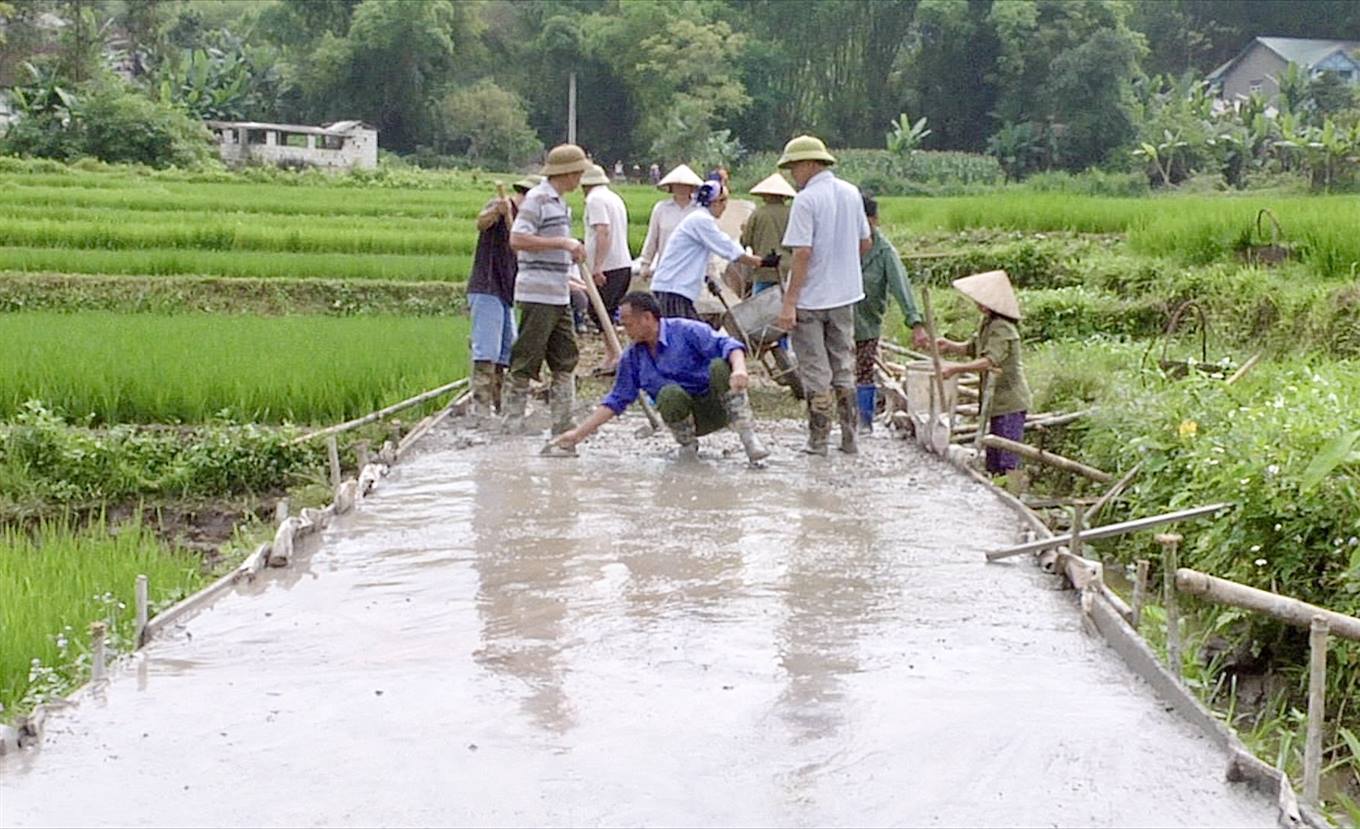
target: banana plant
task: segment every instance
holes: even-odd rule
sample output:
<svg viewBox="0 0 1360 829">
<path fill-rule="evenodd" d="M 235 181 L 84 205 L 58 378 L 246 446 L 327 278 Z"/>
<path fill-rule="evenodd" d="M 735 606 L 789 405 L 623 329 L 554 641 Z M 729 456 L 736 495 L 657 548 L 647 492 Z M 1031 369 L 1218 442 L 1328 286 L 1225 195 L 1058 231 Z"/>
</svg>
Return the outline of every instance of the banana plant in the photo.
<svg viewBox="0 0 1360 829">
<path fill-rule="evenodd" d="M 1146 158 L 1153 166 L 1162 179 L 1164 186 L 1172 186 L 1171 171 L 1177 152 L 1187 147 L 1188 143 L 1169 130 L 1163 130 L 1164 140 L 1154 145 L 1148 142 L 1141 142 L 1139 147 L 1133 151 L 1133 155 Z"/>
<path fill-rule="evenodd" d="M 886 136 L 887 148 L 891 154 L 898 156 L 906 156 L 919 149 L 924 139 L 933 132 L 926 128 L 927 118 L 922 117 L 913 123 L 906 113 L 900 113 L 897 120 L 890 122 L 891 131 Z"/>
</svg>

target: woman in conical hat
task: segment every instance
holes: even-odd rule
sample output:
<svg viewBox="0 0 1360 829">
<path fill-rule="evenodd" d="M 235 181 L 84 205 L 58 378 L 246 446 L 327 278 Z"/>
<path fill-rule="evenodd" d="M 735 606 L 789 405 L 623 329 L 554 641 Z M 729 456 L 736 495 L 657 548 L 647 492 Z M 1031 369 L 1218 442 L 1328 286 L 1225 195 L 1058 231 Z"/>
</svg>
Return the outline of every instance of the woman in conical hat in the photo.
<svg viewBox="0 0 1360 829">
<path fill-rule="evenodd" d="M 659 263 L 669 237 L 684 216 L 694 209 L 693 195 L 703 181 L 687 164 L 680 164 L 658 182 L 657 188 L 671 192 L 671 198 L 657 203 L 651 212 L 646 239 L 638 259 L 643 277 L 650 278 L 654 266 Z"/>
<path fill-rule="evenodd" d="M 977 334 L 965 343 L 941 338 L 937 342 L 941 352 L 963 354 L 974 358 L 971 362 L 945 364 L 943 374 L 947 378 L 963 372 L 982 372 L 984 395 L 979 408 L 988 418 L 988 432 L 1017 442 L 1022 440 L 1026 415 L 1032 401 L 1022 364 L 1020 335 L 1018 325 L 1022 310 L 1006 272 L 998 270 L 968 276 L 954 281 L 953 286 L 975 302 L 983 317 Z M 987 447 L 986 452 L 986 469 L 989 474 L 1000 475 L 1019 468 L 1020 459 L 1013 453 Z"/>
<path fill-rule="evenodd" d="M 791 263 L 791 253 L 783 246 L 782 241 L 788 225 L 790 212 L 788 201 L 798 194 L 780 173 L 776 172 L 752 187 L 749 193 L 761 196 L 764 203 L 753 212 L 742 229 L 741 244 L 749 248 L 759 257 L 772 253 L 780 255 L 782 264 L 780 268 L 761 268 L 752 272 L 750 289 L 757 293 L 779 283 Z"/>
</svg>

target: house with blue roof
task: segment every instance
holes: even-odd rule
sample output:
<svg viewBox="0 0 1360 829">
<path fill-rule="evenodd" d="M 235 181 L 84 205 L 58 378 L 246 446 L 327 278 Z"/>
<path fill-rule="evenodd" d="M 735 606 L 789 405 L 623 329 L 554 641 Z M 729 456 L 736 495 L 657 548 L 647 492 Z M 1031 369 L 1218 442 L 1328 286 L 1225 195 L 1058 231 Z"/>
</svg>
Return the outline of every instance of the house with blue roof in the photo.
<svg viewBox="0 0 1360 829">
<path fill-rule="evenodd" d="M 1275 37 L 1257 37 L 1234 58 L 1213 71 L 1208 77 L 1219 98 L 1230 102 L 1258 93 L 1269 99 L 1279 94 L 1278 79 L 1290 63 L 1300 64 L 1312 76 L 1331 71 L 1350 84 L 1360 84 L 1360 41 L 1330 40 Z"/>
</svg>

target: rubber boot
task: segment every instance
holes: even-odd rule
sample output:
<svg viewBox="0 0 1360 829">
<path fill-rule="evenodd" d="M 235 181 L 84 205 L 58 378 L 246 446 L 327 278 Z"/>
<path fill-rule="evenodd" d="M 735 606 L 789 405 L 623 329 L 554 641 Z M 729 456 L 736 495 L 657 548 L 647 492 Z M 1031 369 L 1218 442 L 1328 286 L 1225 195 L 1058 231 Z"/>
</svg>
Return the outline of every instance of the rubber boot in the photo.
<svg viewBox="0 0 1360 829">
<path fill-rule="evenodd" d="M 475 417 L 482 418 L 489 416 L 493 413 L 495 390 L 495 371 L 492 363 L 488 361 L 476 361 L 473 365 L 473 372 L 471 380 L 472 394 L 472 405 L 470 413 Z"/>
<path fill-rule="evenodd" d="M 807 454 L 823 456 L 828 455 L 828 442 L 831 424 L 831 418 L 835 408 L 835 398 L 833 392 L 824 392 L 808 396 L 808 441 L 803 450 Z"/>
<path fill-rule="evenodd" d="M 575 378 L 573 372 L 553 372 L 551 380 L 549 395 L 549 406 L 552 418 L 551 435 L 556 436 L 570 430 L 573 426 L 572 418 L 574 405 L 575 391 Z"/>
<path fill-rule="evenodd" d="M 502 406 L 503 398 L 503 390 L 505 383 L 505 377 L 507 370 L 507 366 L 496 364 L 494 367 L 493 402 L 493 407 L 496 414 L 503 414 Z"/>
<path fill-rule="evenodd" d="M 525 419 L 529 390 L 529 379 L 511 374 L 502 401 L 502 431 L 507 434 L 518 435 L 525 433 Z"/>
<path fill-rule="evenodd" d="M 667 422 L 667 426 L 679 445 L 678 459 L 684 461 L 697 460 L 699 446 L 695 421 L 692 416 L 673 422 Z"/>
<path fill-rule="evenodd" d="M 749 461 L 755 463 L 767 458 L 770 453 L 763 445 L 755 433 L 753 427 L 753 416 L 750 408 L 748 395 L 744 392 L 729 392 L 722 398 L 728 416 L 729 426 L 738 434 Z"/>
<path fill-rule="evenodd" d="M 866 433 L 872 433 L 877 400 L 877 389 L 875 385 L 870 384 L 857 386 L 857 398 L 859 413 L 859 423 L 862 431 Z"/>
<path fill-rule="evenodd" d="M 835 391 L 837 406 L 837 414 L 841 440 L 839 450 L 847 454 L 858 454 L 857 438 L 859 425 L 858 408 L 856 404 L 855 390 L 848 388 L 842 388 Z"/>
</svg>

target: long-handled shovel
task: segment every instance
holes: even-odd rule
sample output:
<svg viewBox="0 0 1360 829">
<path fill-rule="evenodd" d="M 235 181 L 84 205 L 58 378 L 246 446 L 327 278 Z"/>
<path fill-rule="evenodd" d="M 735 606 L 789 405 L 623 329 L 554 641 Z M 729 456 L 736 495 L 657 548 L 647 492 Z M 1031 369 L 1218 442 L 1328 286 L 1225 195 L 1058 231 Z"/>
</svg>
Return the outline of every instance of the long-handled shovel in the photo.
<svg viewBox="0 0 1360 829">
<path fill-rule="evenodd" d="M 952 429 L 952 412 L 943 411 L 948 404 L 946 399 L 942 360 L 940 355 L 932 305 L 928 286 L 922 285 L 921 291 L 928 335 L 930 339 L 933 368 L 933 378 L 927 428 L 927 444 L 935 454 L 942 456 L 946 454 L 950 441 Z"/>
<path fill-rule="evenodd" d="M 586 285 L 588 295 L 600 321 L 604 336 L 607 354 L 606 359 L 617 365 L 621 357 L 622 349 L 612 322 L 593 279 L 583 265 L 578 265 L 581 279 Z M 639 394 L 638 401 L 648 421 L 648 426 L 640 427 L 637 433 L 637 437 L 645 437 L 653 434 L 661 428 L 662 424 L 660 417 L 644 394 Z"/>
</svg>

